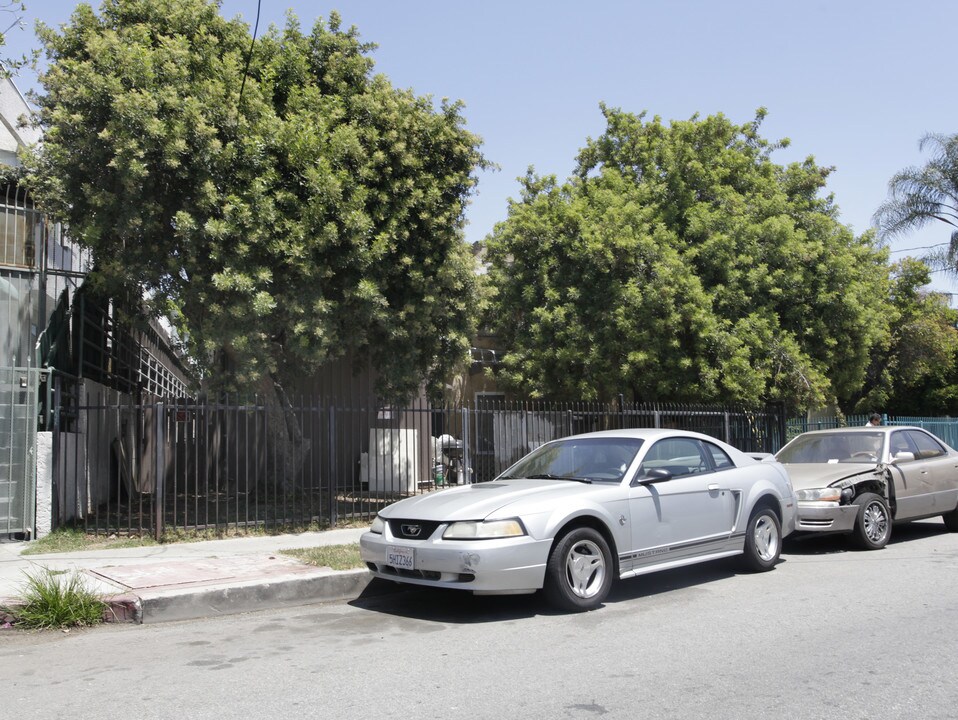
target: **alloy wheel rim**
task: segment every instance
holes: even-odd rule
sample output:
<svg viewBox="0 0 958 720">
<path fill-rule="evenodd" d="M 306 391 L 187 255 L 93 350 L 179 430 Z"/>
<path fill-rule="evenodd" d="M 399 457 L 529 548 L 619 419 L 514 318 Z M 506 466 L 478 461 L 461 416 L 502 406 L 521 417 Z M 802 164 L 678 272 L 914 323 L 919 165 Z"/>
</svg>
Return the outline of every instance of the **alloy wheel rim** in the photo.
<svg viewBox="0 0 958 720">
<path fill-rule="evenodd" d="M 605 560 L 601 550 L 597 544 L 588 540 L 582 540 L 574 545 L 570 550 L 566 559 L 566 576 L 570 589 L 579 598 L 591 598 L 598 593 L 603 584 L 607 570 Z"/>
<path fill-rule="evenodd" d="M 774 558 L 778 550 L 779 539 L 774 524 L 769 517 L 763 516 L 756 523 L 753 534 L 754 545 L 759 556 L 763 561 L 769 561 Z"/>
<path fill-rule="evenodd" d="M 882 505 L 876 501 L 869 504 L 865 510 L 863 520 L 865 533 L 869 540 L 874 543 L 880 542 L 883 538 L 887 530 L 888 523 L 886 514 Z"/>
</svg>

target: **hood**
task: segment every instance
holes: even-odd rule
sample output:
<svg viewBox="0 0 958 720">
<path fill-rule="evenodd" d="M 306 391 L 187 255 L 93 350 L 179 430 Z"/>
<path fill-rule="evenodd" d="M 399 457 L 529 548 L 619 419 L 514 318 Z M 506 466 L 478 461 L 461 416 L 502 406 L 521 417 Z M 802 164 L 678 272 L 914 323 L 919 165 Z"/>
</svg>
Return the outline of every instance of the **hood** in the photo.
<svg viewBox="0 0 958 720">
<path fill-rule="evenodd" d="M 436 521 L 481 520 L 491 516 L 510 517 L 547 510 L 569 497 L 583 498 L 596 493 L 607 493 L 612 486 L 606 483 L 589 485 L 574 481 L 549 480 L 510 479 L 469 485 L 404 499 L 390 505 L 379 512 L 380 516 L 386 519 L 415 519 Z"/>
<path fill-rule="evenodd" d="M 823 488 L 846 478 L 864 474 L 875 473 L 878 469 L 878 465 L 874 463 L 802 463 L 798 464 L 784 464 L 795 489 Z"/>
</svg>

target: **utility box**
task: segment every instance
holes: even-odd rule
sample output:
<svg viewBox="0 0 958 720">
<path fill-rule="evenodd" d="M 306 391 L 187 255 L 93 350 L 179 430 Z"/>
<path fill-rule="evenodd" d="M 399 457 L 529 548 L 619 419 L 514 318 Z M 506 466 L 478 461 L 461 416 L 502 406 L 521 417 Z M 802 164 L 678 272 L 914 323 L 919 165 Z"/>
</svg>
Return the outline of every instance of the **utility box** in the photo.
<svg viewBox="0 0 958 720">
<path fill-rule="evenodd" d="M 411 494 L 417 491 L 420 472 L 420 458 L 419 433 L 417 429 L 405 428 L 370 428 L 369 433 L 369 452 L 363 453 L 360 458 L 360 480 L 367 485 L 369 492 L 388 494 Z"/>
</svg>

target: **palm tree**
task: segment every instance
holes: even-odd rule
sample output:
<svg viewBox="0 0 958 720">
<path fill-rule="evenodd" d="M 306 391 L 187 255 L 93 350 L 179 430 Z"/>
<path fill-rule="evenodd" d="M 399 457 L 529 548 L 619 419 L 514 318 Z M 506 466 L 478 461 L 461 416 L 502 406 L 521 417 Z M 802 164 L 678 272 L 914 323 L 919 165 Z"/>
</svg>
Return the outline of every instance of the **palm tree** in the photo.
<svg viewBox="0 0 958 720">
<path fill-rule="evenodd" d="M 919 229 L 935 220 L 948 224 L 952 229 L 949 246 L 944 256 L 948 269 L 958 273 L 958 135 L 928 134 L 922 138 L 919 144 L 920 150 L 931 149 L 934 154 L 925 166 L 907 168 L 894 175 L 889 182 L 889 199 L 879 207 L 873 219 L 881 238 L 891 238 Z"/>
</svg>

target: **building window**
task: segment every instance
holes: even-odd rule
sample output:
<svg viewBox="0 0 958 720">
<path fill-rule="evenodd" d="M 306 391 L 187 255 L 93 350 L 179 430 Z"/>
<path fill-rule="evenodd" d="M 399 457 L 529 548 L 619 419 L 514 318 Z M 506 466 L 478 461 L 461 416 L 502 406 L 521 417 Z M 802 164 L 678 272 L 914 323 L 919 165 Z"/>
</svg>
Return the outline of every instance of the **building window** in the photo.
<svg viewBox="0 0 958 720">
<path fill-rule="evenodd" d="M 37 240 L 40 229 L 35 209 L 25 207 L 26 201 L 25 193 L 14 186 L 8 185 L 0 197 L 0 265 L 27 268 L 35 268 Z"/>
</svg>

